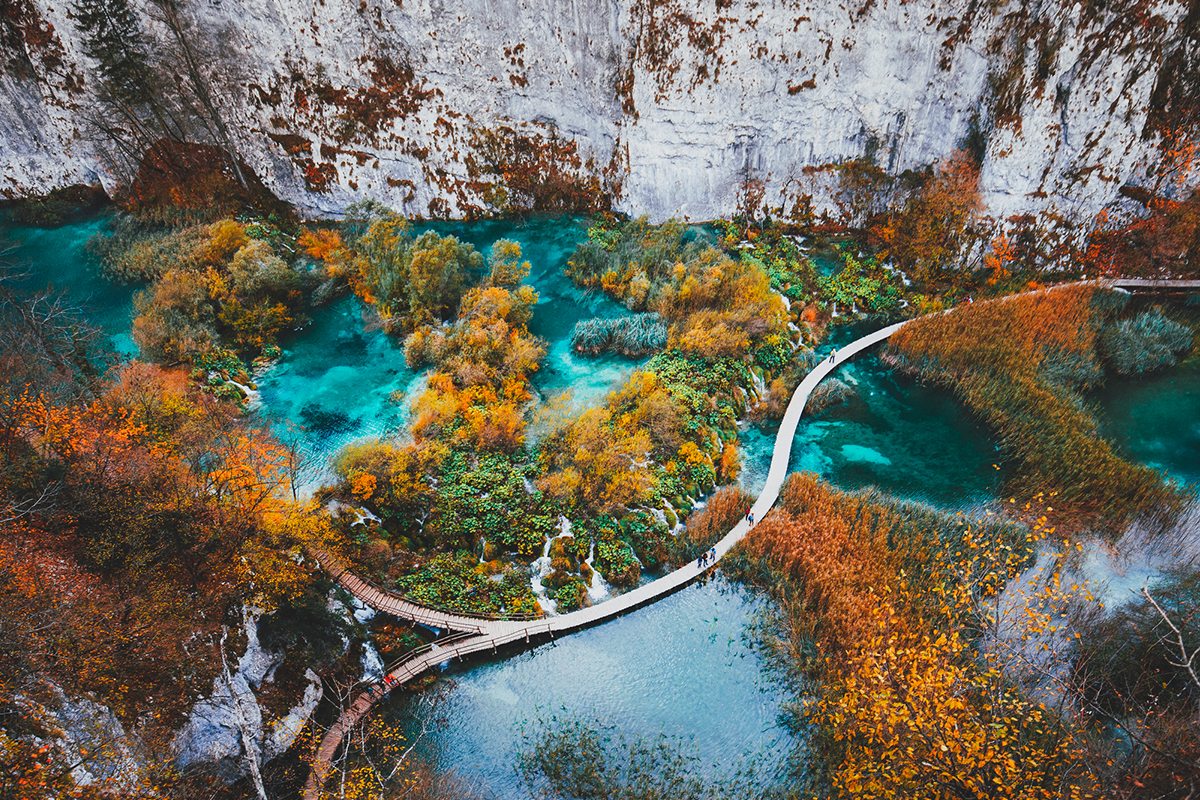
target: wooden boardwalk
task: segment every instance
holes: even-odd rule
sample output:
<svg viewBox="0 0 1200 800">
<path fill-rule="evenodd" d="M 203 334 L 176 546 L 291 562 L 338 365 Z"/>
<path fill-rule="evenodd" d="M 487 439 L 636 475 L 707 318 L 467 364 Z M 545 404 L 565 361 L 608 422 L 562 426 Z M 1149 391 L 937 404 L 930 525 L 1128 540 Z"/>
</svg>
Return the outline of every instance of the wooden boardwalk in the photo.
<svg viewBox="0 0 1200 800">
<path fill-rule="evenodd" d="M 497 652 L 499 647 L 567 633 L 598 624 L 645 605 L 685 587 L 707 572 L 750 531 L 749 522 L 744 518 L 715 545 L 717 557 L 702 570 L 694 561 L 656 580 L 601 603 L 563 615 L 531 619 L 488 619 L 448 613 L 418 605 L 364 582 L 325 553 L 312 553 L 330 571 L 337 582 L 367 606 L 425 625 L 460 632 L 455 636 L 416 651 L 391 668 L 385 682 L 372 686 L 359 695 L 326 734 L 318 748 L 304 794 L 305 800 L 316 800 L 332 766 L 333 759 L 344 737 L 389 690 L 405 683 L 435 665 L 483 651 Z M 906 323 L 900 322 L 856 340 L 836 351 L 836 358 L 826 358 L 809 372 L 792 396 L 777 433 L 770 469 L 763 490 L 752 506 L 754 518 L 761 521 L 774 504 L 787 474 L 792 441 L 809 396 L 822 379 L 854 355 L 891 336 Z"/>
<path fill-rule="evenodd" d="M 1127 278 L 1117 278 L 1103 281 L 1114 288 L 1132 289 L 1200 289 L 1200 280 L 1149 279 Z"/>
</svg>

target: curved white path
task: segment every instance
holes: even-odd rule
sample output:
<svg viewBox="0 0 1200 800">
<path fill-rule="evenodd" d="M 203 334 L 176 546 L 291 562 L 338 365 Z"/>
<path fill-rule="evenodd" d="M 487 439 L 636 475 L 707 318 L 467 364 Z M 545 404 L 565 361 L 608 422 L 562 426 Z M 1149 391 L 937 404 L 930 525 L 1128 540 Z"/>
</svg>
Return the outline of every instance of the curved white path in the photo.
<svg viewBox="0 0 1200 800">
<path fill-rule="evenodd" d="M 461 632 L 458 636 L 415 652 L 393 667 L 384 683 L 378 684 L 363 692 L 327 732 L 316 754 L 305 790 L 305 800 L 316 800 L 332 766 L 333 758 L 346 733 L 364 717 L 374 703 L 389 691 L 439 663 L 524 640 L 569 632 L 598 624 L 679 590 L 707 572 L 750 531 L 749 522 L 744 518 L 715 545 L 717 558 L 703 569 L 693 561 L 663 577 L 599 604 L 563 615 L 532 620 L 509 620 L 470 618 L 419 606 L 373 587 L 344 569 L 334 573 L 335 580 L 365 604 L 414 621 Z M 786 477 L 793 439 L 808 398 L 819 382 L 849 358 L 896 333 L 907 321 L 884 328 L 846 345 L 814 367 L 796 389 L 782 418 L 764 488 L 752 506 L 753 518 L 761 520 L 773 506 Z M 324 565 L 336 563 L 325 554 L 313 553 Z"/>
</svg>

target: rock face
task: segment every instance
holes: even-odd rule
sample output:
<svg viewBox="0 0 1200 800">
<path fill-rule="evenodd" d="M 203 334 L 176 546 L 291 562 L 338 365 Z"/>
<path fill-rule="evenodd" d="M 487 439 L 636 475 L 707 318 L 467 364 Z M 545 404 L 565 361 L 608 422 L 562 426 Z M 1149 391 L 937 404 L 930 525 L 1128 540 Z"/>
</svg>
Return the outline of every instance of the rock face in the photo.
<svg viewBox="0 0 1200 800">
<path fill-rule="evenodd" d="M 254 691 L 270 680 L 284 657 L 263 650 L 258 639 L 256 618 L 248 615 L 245 625 L 248 647 L 228 679 L 222 675 L 215 680 L 212 695 L 196 703 L 188 719 L 176 736 L 172 745 L 179 767 L 200 766 L 228 782 L 238 778 L 248 771 L 247 757 L 255 754 L 263 765 L 288 749 L 322 697 L 322 683 L 314 671 L 306 670 L 307 684 L 299 701 L 287 714 L 272 723 L 267 723 Z"/>
<path fill-rule="evenodd" d="M 1162 159 L 1160 133 L 1193 125 L 1200 77 L 1200 4 L 1141 0 L 983 4 L 968 0 L 858 0 L 845 4 L 772 0 L 180 0 L 178 8 L 235 149 L 277 195 L 315 213 L 336 214 L 356 198 L 373 197 L 409 214 L 457 216 L 513 208 L 581 209 L 607 204 L 628 213 L 708 219 L 752 205 L 789 213 L 808 194 L 817 210 L 830 206 L 835 163 L 864 157 L 893 174 L 925 168 L 965 146 L 980 157 L 983 199 L 994 218 L 1051 209 L 1083 222 L 1116 199 L 1121 185 L 1153 182 Z M 1 19 L 0 191 L 12 195 L 98 180 L 111 189 L 121 179 L 85 122 L 96 110 L 96 74 L 66 0 L 12 0 Z M 172 40 L 158 10 L 167 0 L 131 0 L 146 36 L 165 52 Z"/>
</svg>

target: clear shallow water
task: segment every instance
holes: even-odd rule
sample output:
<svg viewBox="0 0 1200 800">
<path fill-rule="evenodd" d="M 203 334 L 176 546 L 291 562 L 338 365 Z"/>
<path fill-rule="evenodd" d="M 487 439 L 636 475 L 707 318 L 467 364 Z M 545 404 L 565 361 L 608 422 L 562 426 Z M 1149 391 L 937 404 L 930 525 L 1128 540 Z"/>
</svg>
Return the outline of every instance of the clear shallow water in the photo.
<svg viewBox="0 0 1200 800">
<path fill-rule="evenodd" d="M 422 377 L 405 366 L 402 341 L 377 330 L 364 332 L 363 305 L 352 295 L 313 313 L 313 324 L 284 342 L 284 356 L 260 377 L 261 411 L 272 420 L 281 436 L 300 435 L 306 451 L 312 455 L 317 477 L 327 474 L 321 469 L 344 444 L 364 437 L 406 434 L 412 403 L 423 390 Z M 430 222 L 414 226 L 417 233 L 430 229 L 470 243 L 486 255 L 494 242 L 502 237 L 518 241 L 532 269 L 528 281 L 540 294 L 530 326 L 531 332 L 549 341 L 548 356 L 534 378 L 534 387 L 544 398 L 571 390 L 576 408 L 585 406 L 605 394 L 639 363 L 620 358 L 586 359 L 573 355 L 568 341 L 575 321 L 594 316 L 615 316 L 628 312 L 601 294 L 580 292 L 562 273 L 568 257 L 586 236 L 586 223 L 572 220 L 536 220 L 517 226 L 510 222 L 487 221 L 464 223 Z"/>
<path fill-rule="evenodd" d="M 780 764 L 793 740 L 777 723 L 782 697 L 743 638 L 749 618 L 764 600 L 718 579 L 689 587 L 644 609 L 498 662 L 464 669 L 455 667 L 443 673 L 456 683 L 434 715 L 441 720 L 417 747 L 420 755 L 478 785 L 487 797 L 528 798 L 516 764 L 524 732 L 532 734 L 541 720 L 575 715 L 614 726 L 629 738 L 653 738 L 663 733 L 692 739 L 700 763 L 717 774 L 732 772 L 745 752 L 760 754 L 769 769 Z M 413 697 L 397 695 L 385 712 L 410 723 L 416 706 Z"/>
<path fill-rule="evenodd" d="M 88 319 L 108 335 L 113 350 L 124 355 L 136 355 L 137 349 L 130 335 L 130 328 L 133 315 L 133 295 L 139 287 L 111 282 L 103 277 L 98 264 L 94 263 L 85 250 L 86 242 L 95 234 L 103 230 L 109 216 L 100 214 L 88 220 L 53 228 L 39 228 L 10 225 L 4 217 L 0 217 L 0 251 L 12 249 L 0 258 L 20 270 L 28 268 L 32 274 L 24 283 L 27 291 L 49 288 L 63 292 L 70 301 L 81 308 Z"/>
<path fill-rule="evenodd" d="M 1109 377 L 1103 387 L 1088 396 L 1100 422 L 1102 433 L 1128 458 L 1166 472 L 1169 477 L 1200 488 L 1200 347 L 1195 347 L 1187 358 L 1174 367 L 1138 377 Z"/>
<path fill-rule="evenodd" d="M 924 386 L 891 370 L 879 359 L 880 345 L 860 355 L 832 374 L 855 390 L 850 400 L 802 418 L 790 452 L 789 472 L 814 471 L 845 490 L 872 485 L 903 498 L 925 502 L 953 511 L 992 501 L 1007 474 L 989 432 L 950 392 L 933 386 Z M 768 470 L 777 427 L 743 430 L 743 484 L 755 494 L 762 488 Z M 873 328 L 856 325 L 837 332 L 832 341 L 839 344 L 866 334 Z"/>
<path fill-rule="evenodd" d="M 421 378 L 405 365 L 402 344 L 379 329 L 364 330 L 363 305 L 357 297 L 346 296 L 312 313 L 313 323 L 283 343 L 283 353 L 276 363 L 258 377 L 261 405 L 258 411 L 268 418 L 279 435 L 285 438 L 299 437 L 305 452 L 313 457 L 309 479 L 324 477 L 324 464 L 346 443 L 362 437 L 405 433 L 412 400 L 420 388 Z"/>
</svg>

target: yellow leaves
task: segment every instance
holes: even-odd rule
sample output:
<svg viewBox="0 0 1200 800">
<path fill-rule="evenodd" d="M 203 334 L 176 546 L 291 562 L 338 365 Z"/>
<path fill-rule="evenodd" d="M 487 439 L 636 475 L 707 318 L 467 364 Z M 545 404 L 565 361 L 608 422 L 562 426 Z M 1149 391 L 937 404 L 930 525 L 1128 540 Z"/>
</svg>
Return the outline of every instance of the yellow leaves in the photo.
<svg viewBox="0 0 1200 800">
<path fill-rule="evenodd" d="M 352 483 L 352 493 L 354 497 L 364 501 L 369 500 L 375 492 L 377 484 L 377 479 L 374 475 L 363 473 L 353 478 Z"/>
</svg>

